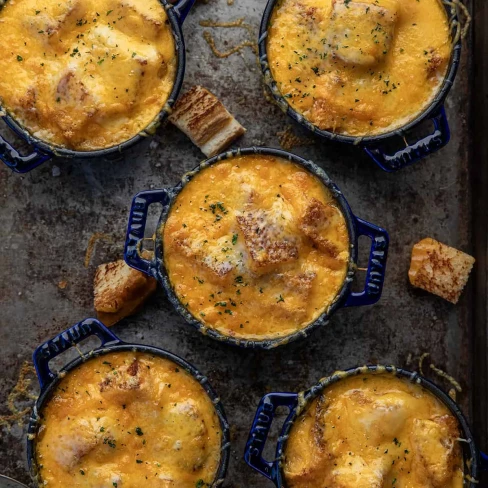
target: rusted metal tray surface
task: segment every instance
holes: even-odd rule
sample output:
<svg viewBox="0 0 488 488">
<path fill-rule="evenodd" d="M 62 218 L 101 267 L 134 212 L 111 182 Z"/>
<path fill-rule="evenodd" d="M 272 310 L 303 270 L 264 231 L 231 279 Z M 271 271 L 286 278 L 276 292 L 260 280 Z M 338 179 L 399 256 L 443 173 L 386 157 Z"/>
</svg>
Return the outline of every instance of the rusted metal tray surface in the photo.
<svg viewBox="0 0 488 488">
<path fill-rule="evenodd" d="M 478 237 L 488 221 L 487 196 L 481 184 L 487 173 L 479 162 L 476 172 L 472 137 L 471 38 L 465 42 L 460 72 L 446 105 L 453 136 L 449 145 L 431 158 L 393 175 L 384 173 L 358 149 L 315 139 L 292 124 L 278 108 L 266 100 L 255 53 L 248 45 L 225 59 L 215 56 L 205 38 L 211 36 L 222 53 L 247 40 L 255 41 L 264 4 L 261 0 L 212 0 L 196 4 L 184 25 L 188 54 L 185 88 L 199 83 L 214 92 L 248 130 L 238 144 L 280 147 L 280 133 L 292 130 L 305 145 L 294 147 L 293 151 L 318 163 L 342 189 L 356 215 L 384 227 L 390 232 L 391 244 L 385 289 L 382 300 L 373 307 L 340 310 L 326 326 L 307 340 L 268 352 L 236 349 L 210 340 L 183 323 L 160 290 L 140 313 L 119 323 L 113 330 L 124 340 L 155 345 L 179 354 L 206 374 L 222 399 L 232 428 L 232 456 L 225 487 L 264 487 L 270 484 L 247 467 L 241 456 L 259 398 L 268 391 L 300 391 L 335 370 L 366 363 L 388 363 L 415 368 L 422 353 L 431 353 L 425 361 L 427 375 L 448 389 L 449 385 L 429 371 L 430 361 L 456 378 L 464 389 L 458 400 L 471 420 L 481 448 L 488 448 L 486 417 L 487 409 L 486 322 L 486 275 L 480 268 L 457 306 L 409 287 L 407 275 L 412 244 L 429 235 L 467 252 L 475 252 L 481 265 L 486 265 L 486 237 Z M 92 281 L 97 264 L 121 258 L 129 206 L 133 195 L 140 190 L 175 185 L 183 174 L 205 158 L 179 130 L 170 125 L 117 161 L 53 161 L 22 177 L 0 166 L 0 346 L 0 472 L 28 484 L 25 454 L 25 429 L 37 384 L 28 363 L 36 345 L 93 313 Z M 249 27 L 204 27 L 199 23 L 206 20 L 231 22 L 242 18 Z M 487 8 L 481 3 L 475 7 L 486 16 Z M 91 239 L 94 244 L 91 256 L 86 254 Z M 11 133 L 2 125 L 2 133 L 12 139 Z M 479 127 L 473 137 L 483 140 Z M 483 46 L 483 32 L 475 41 Z M 483 89 L 483 80 L 477 80 L 479 90 Z"/>
</svg>

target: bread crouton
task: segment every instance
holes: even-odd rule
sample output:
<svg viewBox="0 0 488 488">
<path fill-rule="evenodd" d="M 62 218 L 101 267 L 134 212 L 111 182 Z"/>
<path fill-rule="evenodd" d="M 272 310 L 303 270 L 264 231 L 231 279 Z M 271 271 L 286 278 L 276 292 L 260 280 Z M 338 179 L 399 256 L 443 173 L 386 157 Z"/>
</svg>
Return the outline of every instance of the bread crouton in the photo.
<svg viewBox="0 0 488 488">
<path fill-rule="evenodd" d="M 332 13 L 328 30 L 328 42 L 332 49 L 333 56 L 353 65 L 372 66 L 382 61 L 390 49 L 393 40 L 395 25 L 398 17 L 396 0 L 388 0 L 387 5 L 380 6 L 370 3 L 345 0 L 334 0 Z M 351 35 L 351 26 L 354 26 L 354 35 Z"/>
<path fill-rule="evenodd" d="M 225 235 L 211 242 L 204 240 L 193 238 L 192 233 L 189 229 L 184 228 L 173 233 L 174 238 L 172 244 L 175 250 L 182 253 L 186 257 L 200 261 L 219 278 L 224 277 L 235 269 L 241 258 L 236 248 L 227 246 L 227 243 L 231 242 L 232 236 Z M 225 254 L 221 251 L 226 248 Z"/>
<path fill-rule="evenodd" d="M 317 248 L 321 251 L 333 257 L 337 257 L 339 253 L 338 247 L 323 235 L 323 234 L 330 224 L 331 219 L 333 218 L 337 211 L 332 205 L 325 205 L 317 199 L 312 198 L 300 220 L 299 227 L 304 234 L 311 239 Z"/>
<path fill-rule="evenodd" d="M 415 244 L 412 251 L 411 264 L 409 272 L 409 278 L 412 285 L 423 289 L 456 304 L 467 282 L 475 260 L 474 258 L 456 249 L 441 243 L 431 238 L 426 238 Z"/>
<path fill-rule="evenodd" d="M 105 325 L 109 326 L 113 325 L 122 319 L 135 313 L 150 295 L 155 291 L 157 284 L 156 280 L 130 267 L 122 260 L 117 261 L 100 265 L 97 269 L 94 280 L 94 305 L 98 317 Z"/>
<path fill-rule="evenodd" d="M 414 463 L 422 467 L 429 473 L 429 477 L 433 487 L 443 487 L 448 486 L 453 477 L 455 472 L 462 468 L 458 460 L 462 459 L 459 442 L 453 441 L 461 436 L 460 435 L 457 420 L 451 415 L 444 415 L 442 416 L 436 416 L 430 419 L 414 419 L 413 426 L 413 436 L 415 452 L 414 459 Z"/>
<path fill-rule="evenodd" d="M 296 274 L 288 272 L 278 275 L 277 274 L 277 278 L 282 279 L 285 285 L 285 289 L 292 292 L 296 295 L 303 300 L 307 300 L 312 289 L 312 285 L 317 273 L 312 272 L 301 272 Z"/>
<path fill-rule="evenodd" d="M 195 86 L 179 99 L 169 120 L 190 138 L 194 144 L 198 146 L 207 157 L 211 157 L 221 152 L 240 136 L 244 134 L 245 130 L 226 109 L 216 96 L 201 86 Z"/>
<path fill-rule="evenodd" d="M 280 227 L 274 223 L 274 218 L 261 209 L 257 209 L 252 211 L 248 211 L 241 215 L 236 216 L 237 223 L 244 237 L 245 244 L 255 268 L 266 268 L 273 265 L 289 262 L 298 258 L 298 249 L 294 239 L 286 235 Z"/>
</svg>

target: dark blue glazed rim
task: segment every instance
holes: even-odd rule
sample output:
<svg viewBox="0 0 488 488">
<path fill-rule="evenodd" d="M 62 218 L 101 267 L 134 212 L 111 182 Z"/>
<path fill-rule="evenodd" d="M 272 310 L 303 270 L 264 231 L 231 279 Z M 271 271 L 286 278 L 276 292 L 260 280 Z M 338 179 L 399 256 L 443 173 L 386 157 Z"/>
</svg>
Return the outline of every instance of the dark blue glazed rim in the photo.
<svg viewBox="0 0 488 488">
<path fill-rule="evenodd" d="M 363 366 L 336 373 L 323 379 L 319 383 L 302 393 L 269 393 L 261 399 L 256 413 L 245 449 L 244 458 L 248 465 L 273 482 L 277 488 L 286 488 L 282 467 L 286 449 L 286 443 L 294 422 L 313 400 L 329 386 L 350 376 L 386 372 L 415 383 L 424 388 L 444 403 L 457 419 L 462 430 L 463 438 L 466 442 L 461 442 L 466 468 L 471 479 L 466 479 L 466 486 L 473 488 L 480 486 L 476 481 L 480 470 L 488 470 L 488 457 L 477 448 L 469 426 L 459 406 L 443 391 L 433 383 L 417 373 L 398 368 L 394 366 Z M 267 438 L 275 415 L 276 407 L 284 406 L 290 410 L 277 441 L 275 460 L 267 461 L 262 457 Z"/>
<path fill-rule="evenodd" d="M 230 453 L 230 434 L 229 425 L 220 399 L 208 382 L 208 379 L 189 363 L 177 356 L 165 350 L 150 346 L 123 342 L 112 332 L 96 319 L 85 319 L 39 346 L 32 355 L 41 390 L 40 395 L 33 409 L 29 423 L 27 437 L 27 457 L 31 476 L 38 486 L 42 486 L 38 477 L 35 453 L 36 445 L 36 437 L 43 408 L 50 399 L 56 387 L 66 374 L 90 359 L 110 353 L 128 351 L 146 353 L 166 359 L 175 363 L 195 378 L 201 385 L 212 402 L 217 413 L 222 431 L 221 456 L 219 467 L 211 487 L 217 487 L 221 485 L 225 477 L 228 465 Z M 49 362 L 62 353 L 91 336 L 97 336 L 101 342 L 101 346 L 85 354 L 80 353 L 80 357 L 66 365 L 59 373 L 55 374 L 49 369 Z"/>
<path fill-rule="evenodd" d="M 33 146 L 33 152 L 24 156 L 0 135 L 0 160 L 15 172 L 20 173 L 25 173 L 30 171 L 46 161 L 54 157 L 77 158 L 81 159 L 102 157 L 106 158 L 115 157 L 123 151 L 146 138 L 154 135 L 155 131 L 167 118 L 179 95 L 183 81 L 185 70 L 185 45 L 181 27 L 189 11 L 196 0 L 179 0 L 176 5 L 172 5 L 166 0 L 160 0 L 165 9 L 172 28 L 175 43 L 177 62 L 177 72 L 171 93 L 163 108 L 150 124 L 142 131 L 130 139 L 118 145 L 94 151 L 76 151 L 48 143 L 32 135 L 28 131 L 0 106 L 0 112 L 4 121 L 16 134 L 25 140 L 28 144 Z"/>
<path fill-rule="evenodd" d="M 267 43 L 268 28 L 274 8 L 280 0 L 268 0 L 261 22 L 258 44 L 259 48 L 259 58 L 265 82 L 279 107 L 298 123 L 314 133 L 329 140 L 350 144 L 362 147 L 381 169 L 388 172 L 393 172 L 410 165 L 437 151 L 446 145 L 450 139 L 450 131 L 444 108 L 444 102 L 454 81 L 460 61 L 462 42 L 460 37 L 461 29 L 457 9 L 453 3 L 442 0 L 449 19 L 453 44 L 449 66 L 441 88 L 427 108 L 409 123 L 397 129 L 376 136 L 356 137 L 344 135 L 320 129 L 291 107 L 287 100 L 282 96 L 274 79 L 268 62 Z M 430 120 L 434 127 L 433 132 L 423 137 L 413 136 L 410 131 L 426 120 Z M 405 148 L 392 154 L 388 153 L 387 142 L 396 139 L 405 143 Z M 410 143 L 406 142 L 413 137 L 417 140 Z"/>
<path fill-rule="evenodd" d="M 382 292 L 386 269 L 386 264 L 389 241 L 388 233 L 383 229 L 354 216 L 346 200 L 337 186 L 332 182 L 324 171 L 312 162 L 285 151 L 263 147 L 253 147 L 242 149 L 237 149 L 221 154 L 201 163 L 198 167 L 183 176 L 182 180 L 175 188 L 145 191 L 137 194 L 132 201 L 125 245 L 124 259 L 128 265 L 157 279 L 166 291 L 170 301 L 187 322 L 209 337 L 238 347 L 269 349 L 306 337 L 317 328 L 326 324 L 331 316 L 338 308 L 353 306 L 372 305 L 378 301 Z M 254 340 L 239 339 L 222 334 L 206 326 L 191 314 L 178 299 L 170 282 L 164 263 L 162 235 L 164 226 L 175 198 L 185 186 L 199 172 L 212 165 L 234 157 L 257 154 L 279 157 L 301 166 L 314 175 L 330 190 L 345 218 L 350 239 L 350 257 L 347 274 L 341 289 L 331 306 L 316 320 L 303 329 L 287 336 L 272 339 Z M 153 202 L 163 205 L 155 237 L 155 250 L 153 260 L 149 261 L 141 257 L 141 246 L 144 239 L 148 208 Z M 357 267 L 357 254 L 358 238 L 362 235 L 369 237 L 372 242 L 367 270 L 364 290 L 360 292 L 351 292 L 350 286 Z"/>
</svg>

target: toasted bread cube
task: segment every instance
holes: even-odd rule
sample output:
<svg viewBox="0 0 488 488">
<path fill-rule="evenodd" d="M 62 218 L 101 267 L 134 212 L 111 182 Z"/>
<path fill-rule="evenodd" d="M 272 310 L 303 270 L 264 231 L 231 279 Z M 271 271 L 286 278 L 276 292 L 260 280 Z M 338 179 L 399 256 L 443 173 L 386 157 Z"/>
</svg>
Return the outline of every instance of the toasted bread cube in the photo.
<svg viewBox="0 0 488 488">
<path fill-rule="evenodd" d="M 157 284 L 156 280 L 130 267 L 122 260 L 117 261 L 100 265 L 97 269 L 94 280 L 94 305 L 98 317 L 105 325 L 109 326 L 113 325 L 122 319 L 137 312 L 142 305 L 151 294 L 155 291 Z"/>
<path fill-rule="evenodd" d="M 313 197 L 308 204 L 305 211 L 300 220 L 299 227 L 304 234 L 311 239 L 315 246 L 323 252 L 333 257 L 337 257 L 339 253 L 339 248 L 325 236 L 331 221 L 337 213 L 337 209 L 330 205 L 325 205 Z"/>
<path fill-rule="evenodd" d="M 389 0 L 388 7 L 375 5 L 371 3 L 357 2 L 345 0 L 334 0 L 332 14 L 330 22 L 328 42 L 332 50 L 334 56 L 347 63 L 355 65 L 372 66 L 382 61 L 390 49 L 393 39 L 395 26 L 397 19 L 397 5 L 395 0 Z M 355 30 L 350 30 L 353 25 Z"/>
<path fill-rule="evenodd" d="M 260 268 L 267 269 L 271 266 L 286 263 L 298 259 L 298 249 L 295 240 L 286 231 L 283 226 L 277 225 L 274 215 L 261 209 L 256 209 L 251 211 L 246 211 L 245 214 L 236 216 L 236 218 L 239 228 L 243 235 L 246 247 L 252 260 L 253 270 L 256 271 Z"/>
<path fill-rule="evenodd" d="M 217 97 L 201 86 L 195 86 L 182 96 L 176 105 L 172 114 L 168 119 L 190 138 L 194 144 L 198 146 L 207 157 L 211 157 L 221 152 L 237 138 L 245 133 L 245 130 L 224 107 Z"/>
<path fill-rule="evenodd" d="M 459 438 L 460 434 L 456 419 L 450 415 L 434 416 L 431 420 L 423 419 L 414 419 L 413 426 L 413 437 L 415 450 L 414 461 L 414 465 L 420 465 L 420 469 L 426 469 L 433 483 L 431 486 L 438 487 L 448 486 L 454 476 L 456 471 L 462 469 L 457 460 L 462 458 L 460 451 L 460 446 L 458 442 L 454 442 L 453 439 Z"/>
<path fill-rule="evenodd" d="M 431 238 L 426 238 L 415 244 L 412 251 L 411 264 L 409 272 L 409 278 L 412 285 L 423 289 L 429 292 L 437 295 L 453 303 L 457 303 L 462 292 L 467 282 L 475 260 L 474 258 L 456 249 L 441 243 Z"/>
<path fill-rule="evenodd" d="M 225 235 L 213 242 L 202 241 L 197 239 L 192 239 L 190 230 L 184 228 L 174 233 L 174 241 L 173 239 L 174 248 L 189 258 L 199 260 L 204 264 L 218 277 L 224 277 L 235 268 L 235 263 L 240 259 L 236 249 L 228 249 L 225 254 L 221 251 L 232 238 L 232 236 Z"/>
</svg>

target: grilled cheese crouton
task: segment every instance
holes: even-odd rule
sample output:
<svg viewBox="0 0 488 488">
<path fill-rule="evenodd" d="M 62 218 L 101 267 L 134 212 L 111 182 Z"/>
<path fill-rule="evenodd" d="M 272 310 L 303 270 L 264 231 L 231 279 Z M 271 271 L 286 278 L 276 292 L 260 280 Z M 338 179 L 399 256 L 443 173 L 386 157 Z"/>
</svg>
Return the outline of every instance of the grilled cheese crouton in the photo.
<svg viewBox="0 0 488 488">
<path fill-rule="evenodd" d="M 206 156 L 211 157 L 221 152 L 236 139 L 245 133 L 245 130 L 226 109 L 216 96 L 201 86 L 195 86 L 180 98 L 169 120 L 190 138 L 194 144 L 198 146 Z"/>
<path fill-rule="evenodd" d="M 137 312 L 140 307 L 151 294 L 155 291 L 157 283 L 155 279 L 147 276 L 147 275 L 130 267 L 121 259 L 115 262 L 103 264 L 98 267 L 94 280 L 94 305 L 98 317 L 105 325 L 109 326 L 113 325 L 122 319 Z"/>
<path fill-rule="evenodd" d="M 339 253 L 338 247 L 325 236 L 327 229 L 331 223 L 332 220 L 339 211 L 338 209 L 329 204 L 325 205 L 317 199 L 312 198 L 309 203 L 300 221 L 300 229 L 306 236 L 310 238 L 317 248 L 333 257 L 337 257 Z"/>
<path fill-rule="evenodd" d="M 393 41 L 395 25 L 397 18 L 397 6 L 395 0 L 390 0 L 387 7 L 368 3 L 339 0 L 334 0 L 329 29 L 329 42 L 334 56 L 339 58 L 344 62 L 356 65 L 371 66 L 383 60 L 388 52 Z M 355 27 L 351 33 L 351 26 Z"/>
<path fill-rule="evenodd" d="M 232 241 L 232 236 L 226 235 L 216 239 L 215 242 L 210 242 L 206 239 L 195 239 L 190 229 L 184 228 L 175 232 L 173 241 L 174 249 L 181 253 L 188 258 L 196 260 L 204 265 L 215 274 L 215 278 L 222 278 L 228 275 L 232 271 L 242 269 L 242 256 L 240 252 L 240 247 L 230 246 L 228 244 Z"/>
<path fill-rule="evenodd" d="M 268 212 L 261 209 L 257 209 L 236 216 L 237 223 L 244 237 L 245 244 L 253 263 L 253 268 L 267 268 L 273 265 L 280 264 L 292 261 L 298 259 L 298 249 L 296 239 L 285 231 L 284 224 L 281 224 L 273 212 Z"/>
<path fill-rule="evenodd" d="M 454 440 L 460 436 L 456 420 L 450 415 L 443 415 L 428 419 L 415 419 L 413 423 L 412 440 L 412 445 L 415 447 L 416 453 L 414 462 L 417 470 L 425 472 L 425 477 L 430 481 L 432 488 L 443 488 L 449 485 L 455 471 L 459 462 L 460 450 L 459 444 Z"/>
<path fill-rule="evenodd" d="M 431 238 L 426 238 L 415 244 L 412 251 L 411 264 L 409 272 L 409 278 L 412 285 L 444 298 L 452 303 L 456 304 L 467 282 L 475 260 L 474 258 L 456 249 L 441 243 Z"/>
</svg>

